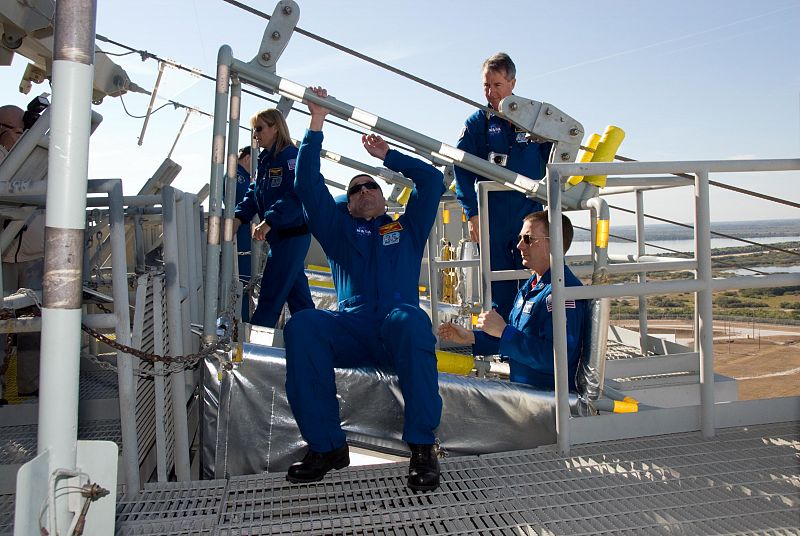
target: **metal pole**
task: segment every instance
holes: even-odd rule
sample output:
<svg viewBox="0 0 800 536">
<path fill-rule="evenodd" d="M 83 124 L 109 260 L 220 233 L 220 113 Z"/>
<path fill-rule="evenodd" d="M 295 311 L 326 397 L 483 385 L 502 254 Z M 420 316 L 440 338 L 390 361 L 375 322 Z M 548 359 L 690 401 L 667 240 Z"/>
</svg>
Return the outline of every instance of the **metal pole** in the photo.
<svg viewBox="0 0 800 536">
<path fill-rule="evenodd" d="M 176 195 L 175 218 L 178 240 L 177 244 L 179 257 L 182 261 L 178 265 L 179 288 L 181 289 L 181 313 L 183 333 L 183 343 L 184 353 L 191 353 L 192 341 L 192 337 L 190 324 L 191 318 L 191 309 L 190 305 L 191 289 L 189 282 L 189 270 L 190 260 L 188 242 L 189 237 L 186 225 L 186 214 L 185 216 L 187 202 L 184 193 L 174 189 Z M 185 297 L 184 290 L 186 291 Z"/>
<path fill-rule="evenodd" d="M 115 329 L 117 342 L 127 346 L 131 342 L 126 250 L 124 212 L 122 201 L 122 180 L 117 180 L 109 193 L 110 223 L 110 234 L 112 254 L 112 290 L 114 301 L 114 311 L 117 321 Z M 138 460 L 138 440 L 136 426 L 136 407 L 137 397 L 135 381 L 133 373 L 134 364 L 132 356 L 118 350 L 117 355 L 117 369 L 119 388 L 120 421 L 123 447 L 122 451 L 125 474 L 125 481 L 129 491 L 136 492 L 141 488 Z"/>
<path fill-rule="evenodd" d="M 454 164 L 474 172 L 482 176 L 501 183 L 512 189 L 522 192 L 539 200 L 544 200 L 545 196 L 540 182 L 511 171 L 412 130 L 330 97 L 323 99 L 303 86 L 278 76 L 259 67 L 233 59 L 232 67 L 244 80 L 251 81 L 275 90 L 281 95 L 297 101 L 312 102 L 326 106 L 334 116 L 340 117 L 370 130 L 405 142 L 421 152 L 443 160 L 446 164 Z"/>
<path fill-rule="evenodd" d="M 703 436 L 707 438 L 713 437 L 715 433 L 715 411 L 713 338 L 712 274 L 710 239 L 710 216 L 708 172 L 698 172 L 696 176 L 695 189 L 695 248 L 698 264 L 697 279 L 704 284 L 704 288 L 696 293 L 696 301 L 698 324 L 697 338 L 699 342 L 700 371 L 701 424 Z"/>
<path fill-rule="evenodd" d="M 439 267 L 436 260 L 439 241 L 438 229 L 441 218 L 441 209 L 437 213 L 435 222 L 431 229 L 427 242 L 428 274 L 428 283 L 430 302 L 432 327 L 434 335 L 436 335 L 439 322 L 438 312 L 439 292 L 439 286 L 438 275 Z M 439 341 L 437 340 L 437 346 Z"/>
<path fill-rule="evenodd" d="M 139 147 L 143 144 L 144 136 L 151 116 L 153 107 L 155 102 L 165 66 L 164 62 L 159 62 L 159 68 L 157 78 L 155 82 L 154 88 L 151 94 L 151 98 L 148 107 L 144 120 L 138 142 Z"/>
<path fill-rule="evenodd" d="M 38 442 L 37 453 L 49 452 L 49 475 L 60 469 L 74 470 L 76 465 L 82 302 L 82 270 L 93 76 L 96 5 L 95 0 L 60 0 L 56 5 L 52 76 L 53 98 L 50 108 L 51 120 L 48 166 L 48 181 L 44 261 Z M 61 491 L 57 496 L 55 513 L 59 526 L 49 526 L 50 533 L 67 533 L 73 517 L 68 508 L 68 494 L 64 492 L 65 479 L 56 484 Z"/>
<path fill-rule="evenodd" d="M 184 326 L 181 310 L 181 293 L 179 275 L 180 264 L 175 199 L 175 190 L 171 187 L 166 187 L 162 190 L 164 259 L 167 299 L 167 318 L 170 348 L 170 354 L 174 356 L 184 356 L 183 334 Z M 185 390 L 185 374 L 183 370 L 179 372 L 173 372 L 171 376 L 171 392 L 174 432 L 175 473 L 178 481 L 190 481 L 190 472 L 186 397 Z M 216 286 L 212 283 L 206 287 Z"/>
<path fill-rule="evenodd" d="M 546 180 L 548 196 L 548 212 L 551 248 L 550 253 L 550 264 L 552 291 L 553 317 L 553 341 L 556 407 L 556 426 L 558 447 L 561 454 L 565 455 L 569 453 L 570 445 L 570 437 L 569 422 L 570 418 L 568 376 L 567 339 L 565 301 L 564 291 L 565 287 L 562 225 L 561 216 L 561 185 L 559 173 L 548 168 Z"/>
<path fill-rule="evenodd" d="M 638 258 L 644 257 L 646 251 L 645 245 L 644 202 L 644 192 L 640 190 L 636 190 L 636 234 Z M 640 349 L 646 354 L 648 333 L 647 314 L 647 297 L 639 294 L 638 301 L 639 330 L 640 336 Z M 645 283 L 647 279 L 647 272 L 640 272 L 638 275 L 638 283 Z"/>
<path fill-rule="evenodd" d="M 480 267 L 481 291 L 482 306 L 484 311 L 491 311 L 492 303 L 492 292 L 491 287 L 492 277 L 490 261 L 490 231 L 488 202 L 489 188 L 490 182 L 482 181 L 478 183 L 479 217 L 480 255 L 479 253 Z"/>
<path fill-rule="evenodd" d="M 194 261 L 198 258 L 196 238 L 196 195 L 184 192 L 183 212 L 185 220 L 185 241 L 187 245 L 188 258 L 188 278 L 187 282 L 189 297 L 190 318 L 192 323 L 201 323 L 198 293 L 201 281 L 201 275 L 198 269 L 198 264 Z M 195 337 L 191 337 L 190 342 L 190 348 L 193 353 L 199 350 L 199 340 Z"/>
<path fill-rule="evenodd" d="M 185 116 L 183 121 L 179 130 L 172 146 L 166 158 L 170 158 L 174 150 L 175 149 L 184 129 L 192 112 L 192 108 L 187 108 Z"/>
<path fill-rule="evenodd" d="M 227 114 L 230 73 L 230 65 L 232 61 L 232 52 L 229 46 L 225 45 L 220 48 L 218 53 L 217 76 L 213 130 L 207 239 L 205 288 L 204 297 L 204 322 L 203 339 L 206 344 L 211 344 L 217 340 L 216 327 L 220 263 L 220 230 L 222 210 L 221 203 L 223 191 L 223 183 L 225 144 L 225 126 Z"/>
<path fill-rule="evenodd" d="M 233 222 L 236 202 L 236 188 L 238 160 L 237 155 L 238 148 L 241 99 L 241 85 L 238 78 L 234 75 L 231 80 L 230 115 L 228 133 L 227 158 L 227 172 L 224 191 L 223 233 L 220 286 L 220 309 L 224 311 L 231 307 L 231 290 L 234 259 L 237 254 L 234 242 Z"/>
<path fill-rule="evenodd" d="M 156 423 L 155 429 L 156 437 L 157 467 L 157 478 L 159 482 L 166 482 L 168 464 L 166 456 L 166 389 L 164 373 L 165 367 L 161 361 L 157 361 L 154 365 L 154 378 L 155 400 L 154 410 Z M 153 326 L 154 352 L 159 355 L 164 355 L 165 349 L 164 338 L 163 285 L 160 277 L 152 277 L 153 303 L 153 314 L 154 322 Z"/>
</svg>

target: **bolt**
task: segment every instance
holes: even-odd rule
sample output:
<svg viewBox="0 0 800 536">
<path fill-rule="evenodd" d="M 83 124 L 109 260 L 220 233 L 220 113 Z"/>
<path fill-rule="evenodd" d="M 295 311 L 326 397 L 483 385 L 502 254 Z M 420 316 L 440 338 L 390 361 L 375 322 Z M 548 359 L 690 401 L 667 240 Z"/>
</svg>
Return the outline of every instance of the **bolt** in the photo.
<svg viewBox="0 0 800 536">
<path fill-rule="evenodd" d="M 561 153 L 561 160 L 564 161 L 569 161 L 570 159 L 570 154 L 566 152 L 565 153 Z"/>
<path fill-rule="evenodd" d="M 278 31 L 274 31 L 271 36 L 273 40 L 279 40 L 280 38 L 281 37 L 279 32 Z"/>
<path fill-rule="evenodd" d="M 263 61 L 269 62 L 268 61 L 270 60 L 271 56 L 272 55 L 268 52 L 264 52 L 261 57 Z"/>
<path fill-rule="evenodd" d="M 576 136 L 581 132 L 576 128 L 574 127 L 570 129 L 569 134 L 572 136 Z"/>
<path fill-rule="evenodd" d="M 564 123 L 565 122 L 565 118 L 563 117 L 561 117 L 559 118 L 561 123 Z"/>
<path fill-rule="evenodd" d="M 282 10 L 284 15 L 288 16 L 292 14 L 292 7 L 288 5 L 285 5 Z"/>
<path fill-rule="evenodd" d="M 552 115 L 552 113 L 551 109 L 547 108 L 545 111 L 545 115 L 550 116 L 548 115 Z"/>
<path fill-rule="evenodd" d="M 510 111 L 516 111 L 518 107 L 518 105 L 516 102 L 512 102 L 509 106 Z"/>
</svg>

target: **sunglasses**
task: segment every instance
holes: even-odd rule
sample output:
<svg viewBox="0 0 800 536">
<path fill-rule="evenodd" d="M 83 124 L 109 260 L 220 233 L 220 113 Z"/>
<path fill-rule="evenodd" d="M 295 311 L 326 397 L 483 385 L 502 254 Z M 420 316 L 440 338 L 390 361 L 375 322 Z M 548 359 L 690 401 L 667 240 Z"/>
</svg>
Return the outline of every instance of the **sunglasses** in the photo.
<svg viewBox="0 0 800 536">
<path fill-rule="evenodd" d="M 264 127 L 260 125 L 253 128 L 256 133 L 260 133 L 262 132 Z M 268 123 L 267 127 L 272 127 L 275 125 L 269 125 Z"/>
<path fill-rule="evenodd" d="M 351 186 L 347 191 L 348 197 L 356 194 L 360 192 L 364 188 L 371 190 L 376 190 L 381 187 L 375 182 L 370 181 L 368 182 L 362 183 Z"/>
<path fill-rule="evenodd" d="M 529 246 L 533 243 L 540 241 L 538 240 L 550 239 L 546 236 L 535 237 L 528 234 L 518 235 L 518 242 L 521 241 L 525 243 L 525 245 Z"/>
</svg>

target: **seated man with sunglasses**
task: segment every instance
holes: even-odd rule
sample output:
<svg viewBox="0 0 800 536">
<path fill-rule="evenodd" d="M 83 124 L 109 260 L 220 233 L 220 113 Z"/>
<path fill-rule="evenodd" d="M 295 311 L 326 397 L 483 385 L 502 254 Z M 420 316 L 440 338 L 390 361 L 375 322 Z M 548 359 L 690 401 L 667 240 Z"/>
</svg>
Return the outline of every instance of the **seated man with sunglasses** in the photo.
<svg viewBox="0 0 800 536">
<path fill-rule="evenodd" d="M 295 193 L 300 197 L 307 215 L 308 226 L 327 254 L 338 298 L 338 311 L 304 309 L 291 317 L 284 331 L 287 367 L 286 392 L 300 432 L 308 444 L 307 455 L 288 469 L 287 481 L 299 483 L 320 481 L 329 470 L 349 466 L 349 452 L 339 413 L 334 368 L 376 367 L 396 373 L 404 401 L 403 440 L 409 444 L 411 456 L 407 486 L 416 491 L 433 490 L 439 486 L 440 472 L 434 446 L 441 413 L 435 345 L 430 318 L 419 306 L 418 284 L 422 257 L 444 188 L 442 173 L 428 163 L 389 149 L 387 142 L 375 134 L 361 138 L 366 151 L 387 166 L 413 180 L 415 185 L 403 215 L 396 221 L 386 214 L 385 198 L 378 184 L 369 175 L 356 175 L 347 186 L 347 213 L 335 203 L 320 174 L 320 154 L 323 138 L 322 129 L 328 108 L 309 102 L 310 124 L 297 156 Z M 322 99 L 328 96 L 323 88 L 310 88 Z"/>
<path fill-rule="evenodd" d="M 553 334 L 549 231 L 548 213 L 543 211 L 530 214 L 524 218 L 517 245 L 523 260 L 523 265 L 532 272 L 532 276 L 518 292 L 507 324 L 495 310 L 482 313 L 479 317 L 476 330 L 472 331 L 451 323 L 442 324 L 437 331 L 441 339 L 461 344 L 471 344 L 475 355 L 499 355 L 510 362 L 510 381 L 529 384 L 539 389 L 554 390 Z M 586 302 L 582 300 L 567 300 L 566 305 L 569 378 L 570 391 L 576 391 L 575 377 L 581 353 L 581 345 Z M 573 236 L 573 228 L 569 219 L 562 214 L 562 222 L 564 254 L 569 249 Z M 566 287 L 582 285 L 577 277 L 565 266 L 565 283 Z"/>
</svg>

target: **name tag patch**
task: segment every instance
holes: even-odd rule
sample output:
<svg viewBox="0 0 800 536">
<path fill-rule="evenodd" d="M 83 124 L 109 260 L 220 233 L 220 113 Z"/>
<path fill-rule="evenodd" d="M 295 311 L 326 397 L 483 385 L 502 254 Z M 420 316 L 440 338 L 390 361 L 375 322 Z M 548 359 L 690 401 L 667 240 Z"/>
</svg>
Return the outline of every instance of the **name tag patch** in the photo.
<svg viewBox="0 0 800 536">
<path fill-rule="evenodd" d="M 391 245 L 399 243 L 400 239 L 400 233 L 396 231 L 383 235 L 383 246 Z"/>
<path fill-rule="evenodd" d="M 282 181 L 282 168 L 278 167 L 276 168 L 269 168 L 270 187 L 276 187 L 280 185 Z"/>
<path fill-rule="evenodd" d="M 526 314 L 530 314 L 532 310 L 533 306 L 533 301 L 525 303 L 525 304 L 523 308 L 523 313 Z"/>
</svg>

